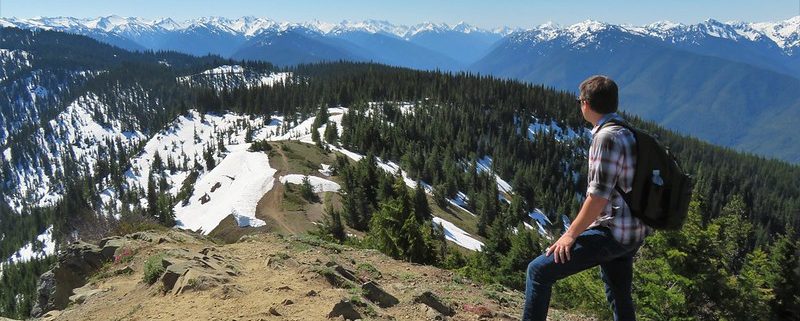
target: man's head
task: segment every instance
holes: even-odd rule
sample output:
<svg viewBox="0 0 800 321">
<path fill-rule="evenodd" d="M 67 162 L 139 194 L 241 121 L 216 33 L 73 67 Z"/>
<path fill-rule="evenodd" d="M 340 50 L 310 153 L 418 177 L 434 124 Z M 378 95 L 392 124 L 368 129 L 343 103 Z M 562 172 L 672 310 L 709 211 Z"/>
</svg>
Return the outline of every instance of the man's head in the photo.
<svg viewBox="0 0 800 321">
<path fill-rule="evenodd" d="M 585 104 L 593 111 L 599 114 L 606 114 L 616 112 L 618 108 L 618 88 L 615 82 L 606 76 L 596 75 L 590 77 L 582 82 L 579 87 L 580 93 L 581 107 Z"/>
</svg>

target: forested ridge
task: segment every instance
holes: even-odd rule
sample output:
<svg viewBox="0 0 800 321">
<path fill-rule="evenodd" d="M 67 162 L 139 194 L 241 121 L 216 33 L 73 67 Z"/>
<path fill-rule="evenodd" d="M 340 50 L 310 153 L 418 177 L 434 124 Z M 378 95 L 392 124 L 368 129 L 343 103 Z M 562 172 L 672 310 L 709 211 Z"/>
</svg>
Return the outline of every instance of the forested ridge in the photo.
<svg viewBox="0 0 800 321">
<path fill-rule="evenodd" d="M 191 87 L 176 81 L 176 77 L 194 74 L 224 60 L 206 56 L 182 67 L 170 67 L 154 59 L 139 59 L 101 66 L 105 72 L 70 91 L 71 98 L 90 91 L 110 107 L 107 117 L 124 120 L 125 125 L 152 134 L 189 109 L 210 113 L 228 111 L 248 114 L 283 115 L 288 124 L 314 116 L 324 125 L 326 107 L 344 106 L 350 109 L 337 132 L 317 138 L 369 156 L 357 164 L 341 160 L 336 166 L 346 179 L 343 209 L 331 209 L 327 230 L 337 241 L 377 248 L 395 258 L 452 268 L 477 281 L 522 288 L 524 266 L 551 241 L 521 226 L 531 210 L 540 209 L 554 222 L 576 214 L 586 188 L 587 128 L 572 94 L 530 84 L 465 73 L 426 72 L 366 63 L 335 62 L 280 69 L 293 74 L 285 84 L 255 87 Z M 635 125 L 657 134 L 673 151 L 695 180 L 695 194 L 686 228 L 678 232 L 654 234 L 642 250 L 636 266 L 636 297 L 644 320 L 793 319 L 800 314 L 798 244 L 800 224 L 800 168 L 783 162 L 742 154 L 667 131 L 635 117 L 628 117 Z M 3 239 L 2 253 L 10 253 L 52 224 L 60 240 L 99 227 L 119 232 L 168 221 L 163 218 L 180 198 L 164 197 L 159 209 L 135 207 L 139 198 L 158 199 L 168 188 L 161 186 L 151 191 L 125 187 L 120 178 L 141 146 L 124 147 L 112 141 L 97 169 L 90 171 L 66 155 L 61 176 L 64 199 L 52 208 L 30 208 L 20 215 L 0 203 Z M 376 173 L 374 157 L 399 163 L 412 179 L 433 186 L 432 206 L 455 211 L 445 200 L 461 192 L 467 196 L 467 209 L 478 216 L 477 233 L 487 240 L 482 252 L 467 255 L 443 245 L 442 236 L 426 215 L 409 215 L 425 211 L 420 191 L 410 191 L 395 177 Z M 32 294 L 33 274 L 53 261 L 46 260 L 5 267 L 0 283 L 0 315 L 26 316 Z M 559 283 L 553 304 L 565 307 L 578 307 L 608 317 L 599 279 L 592 270 Z M 132 209 L 120 223 L 100 215 L 96 186 L 101 181 L 119 187 L 121 199 Z M 13 168 L 41 163 L 32 142 L 23 135 L 11 142 L 14 164 L 4 158 L 0 168 L 4 182 Z M 491 157 L 491 171 L 512 184 L 512 192 L 499 192 L 495 178 L 477 167 Z M 349 240 L 341 234 L 342 223 L 367 234 L 364 240 Z M 268 64 L 242 64 L 248 69 L 279 71 Z M 547 128 L 528 133 L 530 124 L 545 124 Z M 561 223 L 546 231 L 556 237 L 561 231 Z M 402 105 L 412 105 L 409 113 Z"/>
</svg>

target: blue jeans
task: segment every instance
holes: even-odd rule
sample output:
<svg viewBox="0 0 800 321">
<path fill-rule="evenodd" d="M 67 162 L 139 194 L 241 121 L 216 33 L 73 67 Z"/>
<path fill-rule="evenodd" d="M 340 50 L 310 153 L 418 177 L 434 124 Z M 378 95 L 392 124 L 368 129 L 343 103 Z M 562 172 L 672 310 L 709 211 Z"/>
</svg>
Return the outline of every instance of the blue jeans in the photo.
<svg viewBox="0 0 800 321">
<path fill-rule="evenodd" d="M 616 241 L 609 230 L 604 227 L 596 227 L 587 230 L 581 234 L 576 239 L 571 252 L 571 259 L 565 263 L 554 263 L 554 253 L 549 256 L 543 254 L 532 261 L 528 266 L 526 277 L 526 296 L 522 319 L 524 321 L 540 320 L 545 321 L 548 311 L 552 285 L 558 280 L 596 266 L 601 265 L 601 277 L 605 284 L 607 299 L 614 313 L 614 321 L 635 320 L 635 315 L 631 292 L 632 280 L 633 258 L 642 243 L 624 245 Z"/>
</svg>

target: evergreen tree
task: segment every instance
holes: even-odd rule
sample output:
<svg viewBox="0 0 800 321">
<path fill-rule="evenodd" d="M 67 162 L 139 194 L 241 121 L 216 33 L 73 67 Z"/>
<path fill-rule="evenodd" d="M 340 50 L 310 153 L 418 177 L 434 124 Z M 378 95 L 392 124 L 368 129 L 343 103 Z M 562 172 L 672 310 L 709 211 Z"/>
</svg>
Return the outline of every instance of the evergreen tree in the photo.
<svg viewBox="0 0 800 321">
<path fill-rule="evenodd" d="M 347 236 L 345 230 L 344 226 L 342 223 L 341 216 L 340 212 L 336 210 L 331 206 L 327 206 L 325 210 L 326 215 L 323 222 L 320 226 L 320 229 L 324 234 L 329 235 L 339 242 L 344 242 Z"/>
<path fill-rule="evenodd" d="M 313 186 L 310 182 L 310 180 L 308 176 L 304 176 L 301 183 L 300 189 L 300 193 L 303 198 L 308 201 L 313 203 L 318 201 L 318 197 L 314 191 L 314 187 Z"/>
<path fill-rule="evenodd" d="M 418 181 L 414 193 L 414 197 L 413 201 L 414 205 L 414 213 L 420 223 L 421 222 L 426 220 L 430 220 L 432 217 L 431 211 L 424 188 L 422 186 L 421 182 Z"/>
<path fill-rule="evenodd" d="M 157 218 L 158 216 L 158 195 L 156 191 L 156 184 L 153 171 L 152 170 L 148 176 L 147 192 L 146 196 L 148 204 L 147 212 L 150 217 Z"/>
<path fill-rule="evenodd" d="M 769 260 L 771 267 L 771 272 L 768 276 L 768 282 L 772 287 L 774 295 L 773 299 L 769 301 L 774 319 L 783 320 L 797 320 L 800 313 L 800 241 L 790 235 L 794 234 L 792 229 L 787 229 L 787 235 L 779 236 L 775 241 L 772 247 Z"/>
<path fill-rule="evenodd" d="M 336 141 L 340 138 L 339 137 L 338 131 L 336 123 L 332 122 L 328 122 L 324 133 L 325 141 L 330 144 L 334 145 L 338 145 Z"/>
</svg>

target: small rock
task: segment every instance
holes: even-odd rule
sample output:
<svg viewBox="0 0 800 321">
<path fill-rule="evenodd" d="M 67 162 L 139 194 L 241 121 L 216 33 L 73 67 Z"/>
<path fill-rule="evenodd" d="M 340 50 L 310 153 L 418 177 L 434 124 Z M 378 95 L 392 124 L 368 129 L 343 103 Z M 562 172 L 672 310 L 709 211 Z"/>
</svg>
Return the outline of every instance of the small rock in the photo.
<svg viewBox="0 0 800 321">
<path fill-rule="evenodd" d="M 179 278 L 185 274 L 188 269 L 188 264 L 184 263 L 174 263 L 165 259 L 166 260 L 162 260 L 162 264 L 170 264 L 166 266 L 166 270 L 161 277 L 161 281 L 163 286 L 163 290 L 166 292 L 172 291 L 175 285 Z"/>
<path fill-rule="evenodd" d="M 282 305 L 291 305 L 295 303 L 290 299 L 286 299 L 282 301 Z"/>
<path fill-rule="evenodd" d="M 114 271 L 113 274 L 116 275 L 130 274 L 133 273 L 133 268 L 130 266 L 125 266 Z"/>
<path fill-rule="evenodd" d="M 245 292 L 237 285 L 226 284 L 223 285 L 215 296 L 223 300 L 225 300 L 242 296 Z"/>
<path fill-rule="evenodd" d="M 426 316 L 427 314 L 428 319 L 433 320 L 444 320 L 444 316 L 440 313 L 434 309 L 428 306 L 425 306 Z"/>
<path fill-rule="evenodd" d="M 319 294 L 316 291 L 312 290 L 311 290 L 306 293 L 307 298 L 308 297 L 316 296 Z"/>
<path fill-rule="evenodd" d="M 280 286 L 282 287 L 278 287 L 277 290 L 285 291 L 289 291 L 294 290 L 290 287 L 288 286 Z"/>
<path fill-rule="evenodd" d="M 352 271 L 348 270 L 343 267 L 339 265 L 336 265 L 333 269 L 343 277 L 351 281 L 356 282 L 357 278 L 356 277 Z"/>
<path fill-rule="evenodd" d="M 355 307 L 351 301 L 342 300 L 334 306 L 327 316 L 329 318 L 333 318 L 341 316 L 346 320 L 354 320 L 361 319 L 362 317 Z"/>
<path fill-rule="evenodd" d="M 366 298 L 377 305 L 382 308 L 386 308 L 391 307 L 399 303 L 399 300 L 379 287 L 379 285 L 373 281 L 371 281 L 362 285 L 362 289 L 364 293 Z"/>
<path fill-rule="evenodd" d="M 438 312 L 446 316 L 453 316 L 455 313 L 453 309 L 439 299 L 436 295 L 429 291 L 425 291 L 419 295 L 415 296 L 413 300 L 414 303 L 421 303 L 427 306 L 432 308 Z"/>
<path fill-rule="evenodd" d="M 270 307 L 269 309 L 269 313 L 274 316 L 281 316 L 281 315 L 274 307 Z"/>
<path fill-rule="evenodd" d="M 88 299 L 97 294 L 105 291 L 101 289 L 87 289 L 84 287 L 81 288 L 78 288 L 73 290 L 75 294 L 69 297 L 70 302 L 77 304 L 82 304 Z"/>
</svg>

